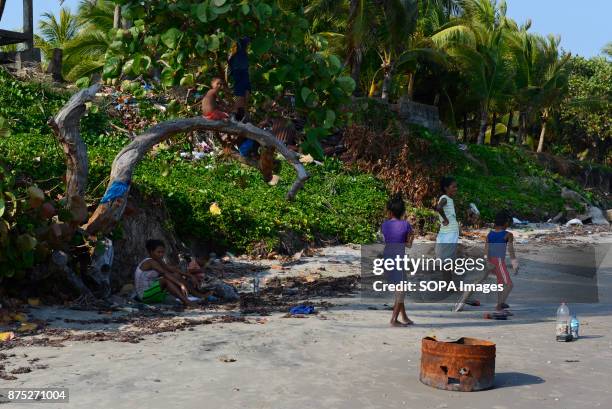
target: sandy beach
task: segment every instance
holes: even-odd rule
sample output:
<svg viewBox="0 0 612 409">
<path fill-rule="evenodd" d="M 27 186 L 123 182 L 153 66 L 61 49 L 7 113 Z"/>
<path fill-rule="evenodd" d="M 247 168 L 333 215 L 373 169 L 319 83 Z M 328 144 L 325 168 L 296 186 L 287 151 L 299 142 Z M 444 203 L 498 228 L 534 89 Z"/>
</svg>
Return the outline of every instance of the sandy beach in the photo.
<svg viewBox="0 0 612 409">
<path fill-rule="evenodd" d="M 139 406 L 153 408 L 335 408 L 608 408 L 612 406 L 612 392 L 609 387 L 610 363 L 612 359 L 612 252 L 605 253 L 597 272 L 598 303 L 569 304 L 581 321 L 581 338 L 571 343 L 556 342 L 554 320 L 557 303 L 531 302 L 534 286 L 542 293 L 556 273 L 543 267 L 537 258 L 550 246 L 563 245 L 549 240 L 555 235 L 548 230 L 538 242 L 538 229 L 516 234 L 531 251 L 518 252 L 523 263 L 522 273 L 515 278 L 516 289 L 509 301 L 515 315 L 506 321 L 485 320 L 482 314 L 493 309 L 493 304 L 484 297 L 482 307 L 471 307 L 460 313 L 451 313 L 452 303 L 422 304 L 408 302 L 407 308 L 416 325 L 404 328 L 389 328 L 389 301 L 361 297 L 358 293 L 350 297 L 321 297 L 314 299 L 318 314 L 289 319 L 283 311 L 263 316 L 249 314 L 233 322 L 214 317 L 227 316 L 239 317 L 239 312 L 220 309 L 185 311 L 166 318 L 172 321 L 211 319 L 204 325 L 186 326 L 175 331 L 154 333 L 133 342 L 64 340 L 61 346 L 20 346 L 0 351 L 6 372 L 25 366 L 32 371 L 15 375 L 15 380 L 2 380 L 2 387 L 68 387 L 70 395 L 68 404 L 46 404 L 46 408 L 133 408 Z M 495 387 L 491 390 L 468 393 L 437 390 L 419 382 L 421 338 L 432 335 L 445 342 L 466 336 L 493 341 L 497 346 Z M 271 269 L 265 273 L 268 280 L 273 276 L 297 276 L 317 271 L 324 276 L 344 276 L 359 273 L 359 246 L 339 246 L 324 249 L 281 270 Z M 49 327 L 79 333 L 120 333 L 129 329 L 130 323 L 113 322 L 112 318 L 126 316 L 125 311 L 101 316 L 97 311 L 78 311 L 56 307 L 40 307 L 29 310 L 31 316 L 49 321 Z M 563 242 L 575 247 L 589 243 L 611 243 L 612 233 L 602 232 L 571 237 Z M 10 403 L 4 407 L 31 407 L 27 404 Z"/>
</svg>

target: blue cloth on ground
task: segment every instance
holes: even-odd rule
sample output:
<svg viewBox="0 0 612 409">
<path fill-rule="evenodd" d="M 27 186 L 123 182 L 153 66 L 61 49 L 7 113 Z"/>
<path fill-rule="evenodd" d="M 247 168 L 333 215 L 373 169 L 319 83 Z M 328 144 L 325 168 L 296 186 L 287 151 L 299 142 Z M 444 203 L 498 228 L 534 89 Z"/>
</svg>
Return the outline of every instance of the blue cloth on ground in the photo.
<svg viewBox="0 0 612 409">
<path fill-rule="evenodd" d="M 301 314 L 311 314 L 315 312 L 315 308 L 313 306 L 303 305 L 297 305 L 299 306 L 292 307 L 290 310 L 290 314 L 294 315 Z"/>
<path fill-rule="evenodd" d="M 111 185 L 106 191 L 103 197 L 100 202 L 102 204 L 109 202 L 125 195 L 125 194 L 129 188 L 129 184 L 125 182 L 115 181 Z"/>
</svg>

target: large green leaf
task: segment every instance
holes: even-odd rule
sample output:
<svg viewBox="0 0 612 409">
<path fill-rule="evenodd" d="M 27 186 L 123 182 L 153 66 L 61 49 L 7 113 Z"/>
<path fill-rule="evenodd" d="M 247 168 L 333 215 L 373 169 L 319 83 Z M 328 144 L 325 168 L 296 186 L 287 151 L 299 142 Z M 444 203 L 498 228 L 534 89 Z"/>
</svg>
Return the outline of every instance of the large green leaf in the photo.
<svg viewBox="0 0 612 409">
<path fill-rule="evenodd" d="M 3 198 L 0 198 L 0 216 L 1 218 L 4 214 L 6 207 L 6 206 L 5 202 Z"/>
<path fill-rule="evenodd" d="M 337 56 L 332 54 L 328 58 L 330 70 L 331 75 L 335 75 L 339 73 L 342 69 L 342 64 L 340 60 Z"/>
<path fill-rule="evenodd" d="M 312 93 L 312 91 L 308 88 L 307 87 L 303 87 L 300 94 L 304 103 L 306 103 L 307 102 L 308 98 Z"/>
<path fill-rule="evenodd" d="M 107 59 L 103 69 L 103 77 L 106 78 L 112 78 L 116 77 L 119 73 L 120 69 L 120 59 L 117 57 L 112 57 Z"/>
<path fill-rule="evenodd" d="M 352 94 L 356 87 L 356 84 L 352 77 L 346 76 L 340 76 L 336 81 L 339 87 L 348 95 Z"/>
<path fill-rule="evenodd" d="M 195 82 L 194 75 L 190 73 L 183 76 L 183 77 L 180 82 L 180 85 L 185 87 L 189 87 L 193 86 Z"/>
<path fill-rule="evenodd" d="M 327 129 L 331 128 L 335 125 L 334 124 L 336 118 L 336 115 L 334 111 L 329 109 L 326 112 L 326 114 L 323 126 Z"/>
<path fill-rule="evenodd" d="M 220 45 L 220 41 L 218 36 L 214 34 L 212 34 L 209 39 L 208 46 L 208 50 L 213 51 L 213 52 L 218 50 Z"/>
<path fill-rule="evenodd" d="M 173 49 L 177 47 L 181 36 L 182 35 L 181 31 L 176 28 L 170 28 L 165 32 L 161 35 L 161 39 L 164 44 L 167 47 Z"/>
<path fill-rule="evenodd" d="M 166 67 L 162 70 L 161 77 L 161 81 L 162 85 L 166 87 L 170 87 L 174 85 L 176 71 L 170 67 Z"/>
<path fill-rule="evenodd" d="M 204 23 L 208 22 L 208 6 L 206 2 L 202 2 L 197 6 L 196 11 L 196 15 L 199 20 Z"/>
</svg>

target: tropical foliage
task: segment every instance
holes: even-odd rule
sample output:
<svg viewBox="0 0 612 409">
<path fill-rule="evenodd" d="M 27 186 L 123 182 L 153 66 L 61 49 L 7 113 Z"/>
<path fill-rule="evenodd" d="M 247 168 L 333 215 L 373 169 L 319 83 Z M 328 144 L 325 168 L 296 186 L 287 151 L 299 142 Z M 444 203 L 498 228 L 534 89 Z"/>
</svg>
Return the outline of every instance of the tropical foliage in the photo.
<svg viewBox="0 0 612 409">
<path fill-rule="evenodd" d="M 593 98 L 574 94 L 568 82 L 571 56 L 559 49 L 560 38 L 531 33 L 531 21 L 516 22 L 506 15 L 507 5 L 503 0 L 262 0 L 248 2 L 241 0 L 188 0 L 143 2 L 123 0 L 82 0 L 76 16 L 63 9 L 58 18 L 46 14 L 41 22 L 39 43 L 46 55 L 53 46 L 64 49 L 64 76 L 85 85 L 87 77 L 103 72 L 105 78 L 130 81 L 144 79 L 159 84 L 160 89 L 177 86 L 205 90 L 212 76 L 225 76 L 227 56 L 237 40 L 244 36 L 252 37 L 251 56 L 255 106 L 271 100 L 288 105 L 306 120 L 304 150 L 322 157 L 319 140 L 350 121 L 352 114 L 340 108 L 347 103 L 346 94 L 366 95 L 394 103 L 402 97 L 437 106 L 445 123 L 463 142 L 488 143 L 511 142 L 538 150 L 560 151 L 555 143 L 568 139 L 560 133 L 559 120 L 567 121 L 568 109 L 577 112 L 593 106 Z M 598 109 L 605 109 L 604 94 L 598 93 Z M 597 134 L 587 138 L 605 140 L 605 135 Z M 609 67 L 610 60 L 602 59 L 598 64 Z M 575 146 L 589 144 L 582 138 Z M 601 52 L 609 54 L 609 43 Z M 607 156 L 601 152 L 591 158 Z"/>
</svg>

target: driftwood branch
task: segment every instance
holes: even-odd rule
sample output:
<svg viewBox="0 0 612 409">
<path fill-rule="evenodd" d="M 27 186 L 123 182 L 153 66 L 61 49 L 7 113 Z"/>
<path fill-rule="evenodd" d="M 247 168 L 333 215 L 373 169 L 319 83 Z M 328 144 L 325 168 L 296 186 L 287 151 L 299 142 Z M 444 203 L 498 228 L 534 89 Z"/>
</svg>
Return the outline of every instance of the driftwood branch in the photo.
<svg viewBox="0 0 612 409">
<path fill-rule="evenodd" d="M 153 126 L 137 137 L 117 154 L 112 165 L 110 179 L 105 197 L 83 228 L 89 235 L 107 231 L 120 220 L 126 205 L 133 173 L 137 165 L 143 158 L 145 154 L 157 144 L 177 134 L 200 130 L 207 130 L 222 133 L 247 137 L 258 142 L 265 147 L 274 148 L 296 169 L 297 177 L 287 194 L 288 200 L 292 200 L 305 183 L 309 176 L 304 167 L 299 161 L 297 155 L 272 134 L 253 125 L 235 122 L 213 121 L 200 117 L 181 119 L 166 121 Z"/>
<path fill-rule="evenodd" d="M 74 196 L 84 197 L 88 175 L 88 161 L 87 148 L 80 135 L 80 120 L 86 110 L 85 103 L 89 101 L 93 100 L 100 86 L 96 84 L 86 89 L 84 89 L 73 95 L 70 99 L 55 116 L 48 121 L 65 153 L 67 169 L 66 174 L 66 197 L 71 198 Z"/>
</svg>

